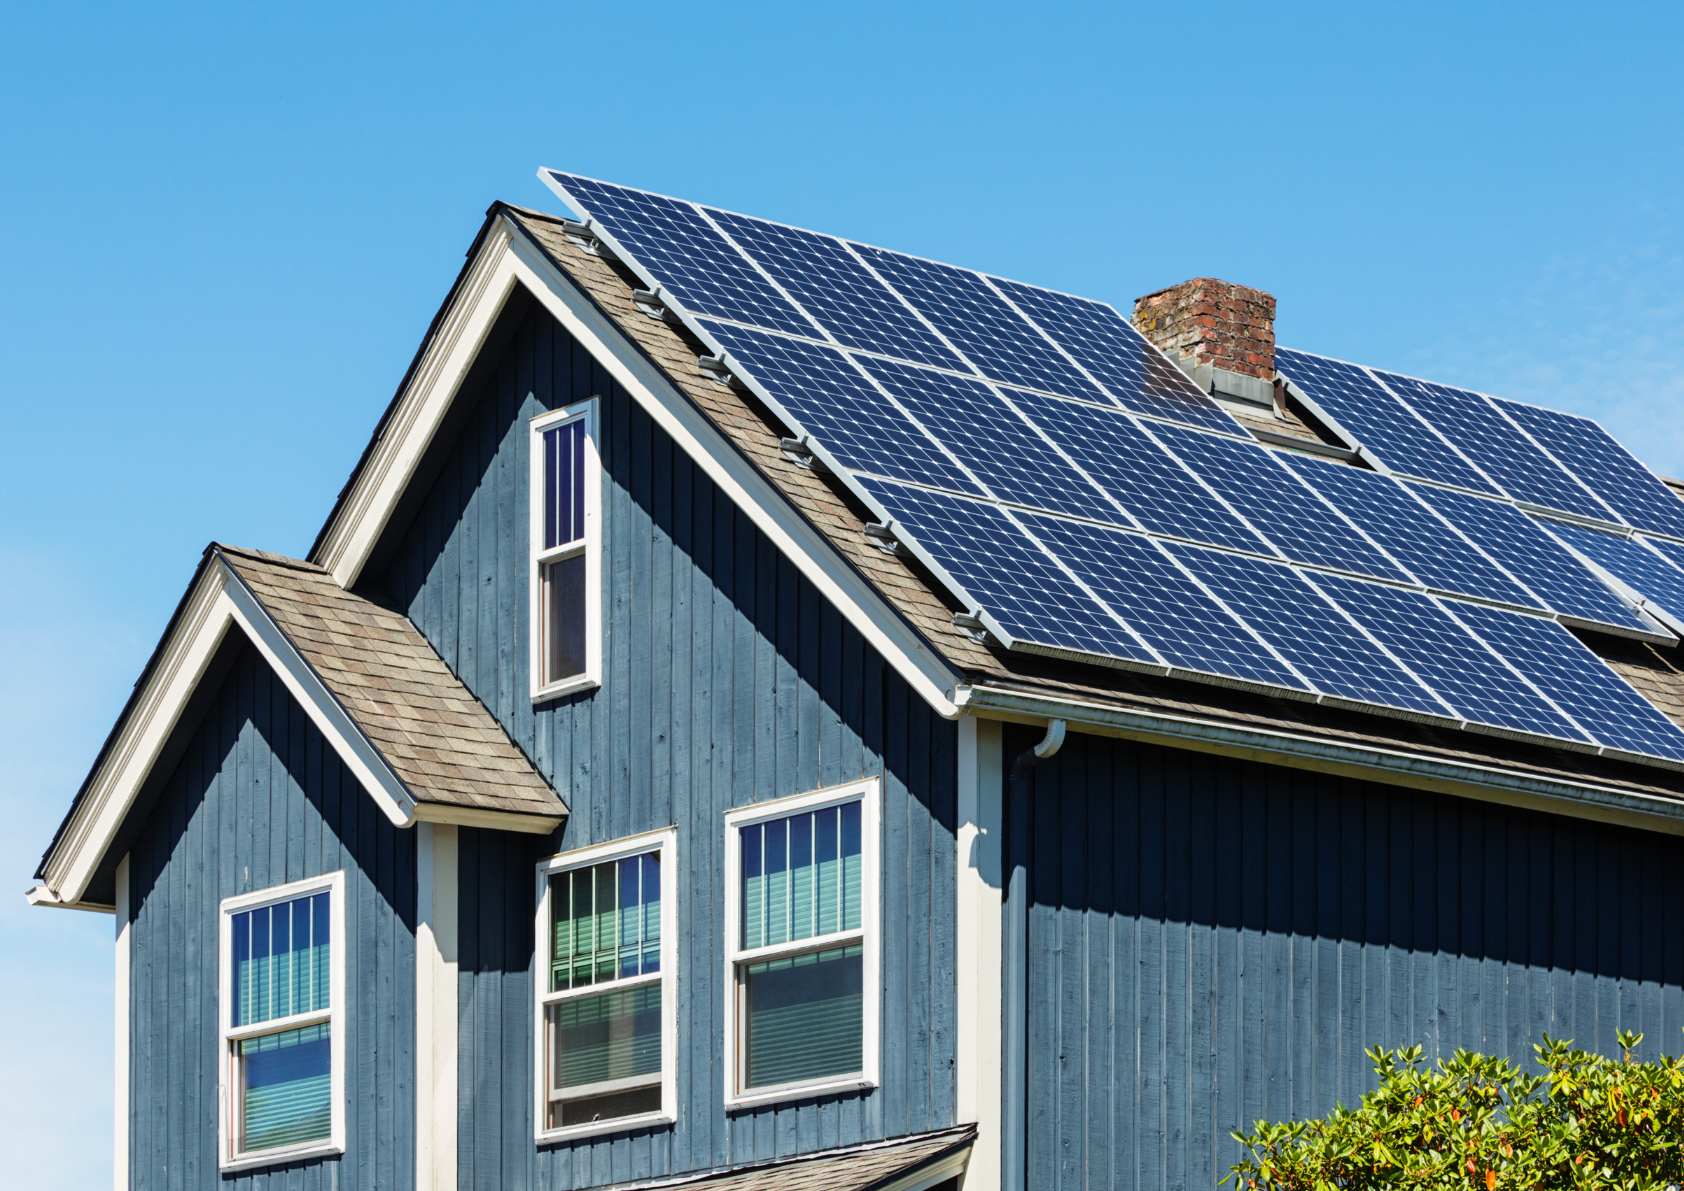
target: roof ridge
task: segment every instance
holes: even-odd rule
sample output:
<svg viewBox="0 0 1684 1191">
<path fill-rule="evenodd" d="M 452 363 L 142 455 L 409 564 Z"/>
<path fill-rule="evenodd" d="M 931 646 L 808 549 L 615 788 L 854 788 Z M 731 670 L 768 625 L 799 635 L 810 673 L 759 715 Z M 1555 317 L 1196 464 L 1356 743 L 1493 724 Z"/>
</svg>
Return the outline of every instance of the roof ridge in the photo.
<svg viewBox="0 0 1684 1191">
<path fill-rule="evenodd" d="M 277 552 L 239 546 L 213 540 L 208 547 L 209 552 L 226 555 L 232 555 L 283 566 L 317 575 L 330 575 L 326 569 L 312 562 Z"/>
</svg>

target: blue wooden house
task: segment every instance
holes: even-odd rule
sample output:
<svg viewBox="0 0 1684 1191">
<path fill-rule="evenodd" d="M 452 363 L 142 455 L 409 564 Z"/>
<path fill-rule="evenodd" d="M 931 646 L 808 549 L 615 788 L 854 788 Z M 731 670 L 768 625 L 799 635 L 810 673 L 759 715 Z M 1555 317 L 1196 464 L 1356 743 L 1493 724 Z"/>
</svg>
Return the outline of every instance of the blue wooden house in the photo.
<svg viewBox="0 0 1684 1191">
<path fill-rule="evenodd" d="M 115 916 L 118 1187 L 421 1188 L 1207 1188 L 1237 1156 L 1230 1129 L 1352 1102 L 1369 1086 L 1365 1046 L 1413 1042 L 1521 1055 L 1542 1031 L 1605 1047 L 1626 1027 L 1672 1046 L 1684 1024 L 1684 501 L 1588 420 L 1274 346 L 1269 296 L 1205 278 L 1141 299 L 1131 320 L 1086 300 L 587 179 L 545 173 L 579 219 L 496 205 L 307 559 L 211 545 L 41 863 L 31 901 Z"/>
</svg>

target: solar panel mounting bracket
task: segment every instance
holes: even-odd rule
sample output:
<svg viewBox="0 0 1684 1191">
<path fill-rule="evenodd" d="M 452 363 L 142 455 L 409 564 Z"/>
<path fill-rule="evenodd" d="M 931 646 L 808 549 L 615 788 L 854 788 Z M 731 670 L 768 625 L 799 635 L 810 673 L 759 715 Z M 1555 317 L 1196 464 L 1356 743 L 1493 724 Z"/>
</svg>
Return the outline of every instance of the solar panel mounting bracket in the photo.
<svg viewBox="0 0 1684 1191">
<path fill-rule="evenodd" d="M 563 232 L 567 239 L 589 253 L 606 258 L 610 256 L 601 240 L 588 223 L 584 223 L 563 219 L 561 223 Z"/>
<path fill-rule="evenodd" d="M 898 554 L 901 548 L 898 540 L 891 527 L 886 524 L 873 522 L 867 524 L 864 529 L 864 534 L 870 544 L 890 554 Z"/>
<path fill-rule="evenodd" d="M 806 437 L 785 436 L 780 438 L 779 445 L 784 457 L 798 466 L 817 471 L 825 470 Z"/>
<path fill-rule="evenodd" d="M 979 643 L 986 643 L 988 636 L 988 631 L 981 618 L 978 614 L 967 612 L 956 612 L 952 618 L 953 624 Z"/>
<path fill-rule="evenodd" d="M 700 355 L 698 359 L 698 368 L 702 375 L 724 387 L 734 387 L 735 376 L 722 357 L 713 355 Z"/>
<path fill-rule="evenodd" d="M 639 312 L 655 320 L 665 322 L 669 314 L 669 310 L 659 291 L 637 288 L 632 291 L 632 298 Z"/>
</svg>

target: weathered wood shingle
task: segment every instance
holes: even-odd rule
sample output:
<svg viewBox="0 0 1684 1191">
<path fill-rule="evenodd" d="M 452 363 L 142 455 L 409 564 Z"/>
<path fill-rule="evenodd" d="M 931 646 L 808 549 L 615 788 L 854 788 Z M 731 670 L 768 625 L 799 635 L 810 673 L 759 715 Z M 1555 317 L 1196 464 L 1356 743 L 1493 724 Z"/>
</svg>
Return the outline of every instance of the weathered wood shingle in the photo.
<svg viewBox="0 0 1684 1191">
<path fill-rule="evenodd" d="M 307 561 L 218 545 L 215 551 L 265 610 L 418 802 L 553 816 L 566 812 L 564 803 L 488 711 L 449 668 L 406 616 L 341 588 L 328 572 Z"/>
</svg>

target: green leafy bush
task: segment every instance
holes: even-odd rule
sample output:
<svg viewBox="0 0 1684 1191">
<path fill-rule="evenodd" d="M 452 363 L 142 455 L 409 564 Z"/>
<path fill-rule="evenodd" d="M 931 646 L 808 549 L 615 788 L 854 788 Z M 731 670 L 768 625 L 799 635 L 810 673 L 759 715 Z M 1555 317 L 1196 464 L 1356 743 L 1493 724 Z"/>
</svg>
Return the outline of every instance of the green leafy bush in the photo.
<svg viewBox="0 0 1684 1191">
<path fill-rule="evenodd" d="M 1643 1035 L 1621 1032 L 1619 1060 L 1584 1051 L 1548 1037 L 1534 1047 L 1541 1074 L 1528 1074 L 1507 1060 L 1465 1051 L 1428 1066 L 1420 1048 L 1368 1050 L 1380 1083 L 1355 1109 L 1338 1108 L 1325 1118 L 1288 1123 L 1258 1122 L 1252 1132 L 1233 1134 L 1248 1153 L 1225 1180 L 1239 1191 L 1356 1191 L 1369 1188 L 1441 1189 L 1582 1188 L 1659 1191 L 1684 1185 L 1684 1057 L 1639 1062 L 1633 1055 Z"/>
</svg>

